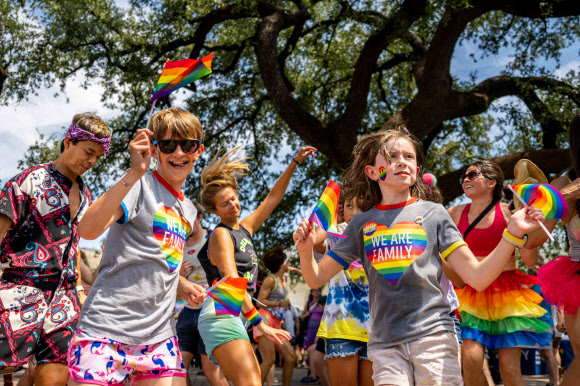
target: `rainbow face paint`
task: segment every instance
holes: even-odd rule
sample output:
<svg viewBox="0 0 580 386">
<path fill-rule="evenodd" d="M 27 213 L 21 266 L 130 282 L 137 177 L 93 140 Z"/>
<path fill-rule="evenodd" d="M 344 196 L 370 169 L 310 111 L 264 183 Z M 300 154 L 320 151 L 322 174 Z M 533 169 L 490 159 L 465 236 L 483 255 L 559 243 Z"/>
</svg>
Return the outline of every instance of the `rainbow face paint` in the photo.
<svg viewBox="0 0 580 386">
<path fill-rule="evenodd" d="M 381 166 L 380 168 L 379 166 L 379 177 L 381 181 L 383 181 L 385 180 L 387 176 L 387 172 L 385 168 L 386 167 Z"/>
</svg>

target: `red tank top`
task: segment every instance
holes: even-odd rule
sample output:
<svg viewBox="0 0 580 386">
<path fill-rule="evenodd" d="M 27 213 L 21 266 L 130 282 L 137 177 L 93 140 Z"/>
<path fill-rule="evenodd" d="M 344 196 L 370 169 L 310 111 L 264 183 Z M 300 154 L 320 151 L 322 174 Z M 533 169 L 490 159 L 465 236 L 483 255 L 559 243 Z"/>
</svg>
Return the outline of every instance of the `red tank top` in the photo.
<svg viewBox="0 0 580 386">
<path fill-rule="evenodd" d="M 507 225 L 505 220 L 499 203 L 496 203 L 494 220 L 491 226 L 487 228 L 479 229 L 475 228 L 470 231 L 465 241 L 472 252 L 475 256 L 488 256 L 497 246 L 502 238 L 502 234 Z M 468 215 L 471 204 L 467 204 L 463 211 L 462 211 L 460 220 L 457 226 L 459 230 L 462 234 L 469 228 Z"/>
</svg>

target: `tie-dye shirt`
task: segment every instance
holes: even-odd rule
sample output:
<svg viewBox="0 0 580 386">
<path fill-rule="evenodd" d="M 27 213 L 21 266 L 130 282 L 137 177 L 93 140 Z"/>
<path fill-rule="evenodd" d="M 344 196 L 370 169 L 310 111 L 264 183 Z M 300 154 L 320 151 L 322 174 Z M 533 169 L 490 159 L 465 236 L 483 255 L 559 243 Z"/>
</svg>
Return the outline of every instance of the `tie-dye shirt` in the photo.
<svg viewBox="0 0 580 386">
<path fill-rule="evenodd" d="M 327 254 L 348 269 L 353 261 L 360 259 L 366 273 L 369 284 L 369 302 L 371 325 L 368 350 L 389 347 L 411 341 L 441 331 L 454 331 L 454 324 L 449 315 L 451 308 L 445 301 L 440 284 L 443 268 L 440 254 L 444 259 L 457 248 L 465 244 L 461 235 L 448 213 L 442 205 L 415 199 L 389 206 L 377 205 L 365 212 L 355 215 L 343 234 L 348 237 L 337 242 Z"/>
<path fill-rule="evenodd" d="M 142 345 L 157 343 L 176 335 L 174 315 L 175 296 L 178 283 L 179 271 L 184 252 L 185 241 L 191 230 L 197 214 L 192 202 L 174 189 L 157 173 L 149 171 L 133 185 L 121 204 L 125 216 L 109 228 L 104 248 L 103 258 L 99 266 L 99 273 L 83 306 L 78 328 L 87 333 L 129 344 Z"/>
<path fill-rule="evenodd" d="M 367 342 L 369 338 L 370 321 L 369 306 L 369 293 L 368 280 L 359 259 L 350 264 L 349 268 L 341 271 L 330 280 L 327 300 L 317 336 L 327 340 L 335 338 Z M 327 250 L 331 249 L 333 244 L 340 239 L 336 236 L 328 234 L 326 241 Z M 346 226 L 345 224 L 339 224 L 339 230 L 343 231 Z"/>
</svg>

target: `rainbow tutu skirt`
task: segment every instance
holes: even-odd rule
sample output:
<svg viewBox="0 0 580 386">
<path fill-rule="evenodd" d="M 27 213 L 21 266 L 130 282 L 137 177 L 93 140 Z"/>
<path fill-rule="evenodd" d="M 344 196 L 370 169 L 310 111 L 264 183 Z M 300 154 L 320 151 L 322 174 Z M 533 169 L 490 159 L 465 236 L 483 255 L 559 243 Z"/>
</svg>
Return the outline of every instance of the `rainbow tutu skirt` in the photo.
<svg viewBox="0 0 580 386">
<path fill-rule="evenodd" d="M 479 292 L 468 285 L 456 291 L 460 304 L 459 309 L 462 320 L 461 325 L 462 339 L 471 339 L 481 343 L 484 347 L 499 349 L 513 347 L 544 347 L 552 345 L 551 320 L 545 315 L 546 311 L 539 304 L 543 301 L 542 297 L 529 287 L 537 282 L 535 278 L 521 273 L 517 270 L 505 271 L 483 291 Z"/>
</svg>

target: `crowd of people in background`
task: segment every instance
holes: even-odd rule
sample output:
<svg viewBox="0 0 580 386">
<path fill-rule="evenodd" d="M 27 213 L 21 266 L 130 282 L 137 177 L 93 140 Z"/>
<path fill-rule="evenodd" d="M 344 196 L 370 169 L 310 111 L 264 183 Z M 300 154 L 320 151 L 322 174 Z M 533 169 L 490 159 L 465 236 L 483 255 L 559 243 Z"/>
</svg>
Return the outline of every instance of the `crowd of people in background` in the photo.
<svg viewBox="0 0 580 386">
<path fill-rule="evenodd" d="M 74 115 L 56 160 L 26 169 L 6 183 L 0 194 L 0 258 L 3 270 L 0 280 L 0 369 L 8 385 L 11 373 L 24 369 L 19 385 L 60 385 L 123 384 L 190 385 L 189 370 L 195 362 L 212 385 L 273 385 L 276 365 L 281 366 L 282 385 L 290 385 L 297 365 L 309 368 L 301 383 L 331 385 L 493 385 L 492 370 L 497 354 L 498 372 L 505 385 L 524 385 L 520 361 L 522 348 L 538 347 L 547 364 L 550 385 L 573 385 L 580 376 L 580 361 L 574 358 L 561 381 L 558 346 L 566 329 L 575 354 L 580 353 L 580 294 L 580 222 L 578 213 L 580 153 L 580 115 L 574 116 L 569 129 L 571 167 L 551 183 L 567 201 L 569 213 L 560 220 L 545 220 L 542 210 L 523 204 L 505 193 L 503 170 L 491 160 L 478 160 L 467 167 L 459 182 L 469 203 L 445 209 L 436 178 L 424 172 L 422 145 L 404 127 L 367 134 L 354 146 L 352 163 L 343 174 L 337 212 L 337 233 L 328 233 L 305 218 L 293 233 L 294 247 L 277 246 L 260 254 L 252 239 L 283 198 L 297 167 L 317 150 L 307 145 L 297 152 L 259 206 L 242 219 L 237 181 L 249 172 L 248 160 L 237 147 L 214 155 L 200 174 L 202 189 L 198 200 L 183 195 L 182 187 L 204 150 L 202 125 L 194 114 L 175 107 L 155 113 L 148 128 L 138 130 L 129 147 L 131 167 L 111 188 L 94 201 L 81 176 L 108 153 L 112 132 L 101 118 L 89 113 Z M 212 284 L 226 277 L 247 279 L 240 316 L 217 312 L 219 304 L 204 291 Z M 569 253 L 544 264 L 539 249 L 548 239 L 538 224 L 542 221 L 551 232 L 561 220 L 570 244 Z M 517 184 L 545 184 L 549 181 L 534 163 L 522 159 L 515 167 Z M 95 271 L 79 246 L 79 239 L 98 240 L 106 231 L 101 260 Z M 291 304 L 289 272 L 294 272 L 311 287 L 304 304 Z M 205 211 L 219 217 L 219 223 L 207 228 L 202 225 Z M 297 249 L 300 268 L 290 266 L 290 253 Z M 530 269 L 526 274 L 518 270 L 517 254 Z"/>
</svg>

